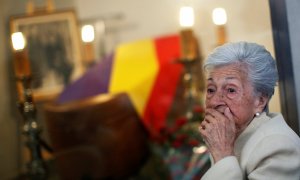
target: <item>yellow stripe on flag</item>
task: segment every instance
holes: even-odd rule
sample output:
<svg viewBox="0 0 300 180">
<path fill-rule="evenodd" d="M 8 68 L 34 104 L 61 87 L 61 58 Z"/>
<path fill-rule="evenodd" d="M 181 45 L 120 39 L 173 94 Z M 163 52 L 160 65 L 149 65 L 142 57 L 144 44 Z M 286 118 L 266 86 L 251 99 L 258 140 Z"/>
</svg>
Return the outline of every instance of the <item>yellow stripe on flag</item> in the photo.
<svg viewBox="0 0 300 180">
<path fill-rule="evenodd" d="M 117 48 L 115 56 L 114 63 L 112 69 L 109 91 L 112 93 L 127 92 L 133 103 L 139 115 L 142 117 L 155 80 L 158 72 L 159 66 L 157 61 L 155 45 L 153 40 L 144 40 L 135 42 L 121 45 Z"/>
</svg>

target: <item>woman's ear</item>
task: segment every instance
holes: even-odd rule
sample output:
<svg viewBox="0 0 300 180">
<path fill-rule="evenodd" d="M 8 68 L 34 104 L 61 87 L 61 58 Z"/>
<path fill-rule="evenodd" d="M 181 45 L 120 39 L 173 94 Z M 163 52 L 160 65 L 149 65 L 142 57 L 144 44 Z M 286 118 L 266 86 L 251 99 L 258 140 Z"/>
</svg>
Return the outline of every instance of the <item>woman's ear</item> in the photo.
<svg viewBox="0 0 300 180">
<path fill-rule="evenodd" d="M 268 102 L 268 100 L 269 100 L 267 96 L 263 95 L 259 95 L 261 96 L 258 96 L 255 103 L 256 107 L 256 112 L 262 112 L 266 106 Z"/>
</svg>

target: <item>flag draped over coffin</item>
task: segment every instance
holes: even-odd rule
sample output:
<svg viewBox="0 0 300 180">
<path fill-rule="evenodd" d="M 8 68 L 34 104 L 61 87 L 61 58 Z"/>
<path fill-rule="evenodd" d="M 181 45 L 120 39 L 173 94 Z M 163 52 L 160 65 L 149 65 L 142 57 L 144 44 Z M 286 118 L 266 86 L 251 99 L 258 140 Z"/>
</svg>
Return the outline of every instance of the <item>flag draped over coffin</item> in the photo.
<svg viewBox="0 0 300 180">
<path fill-rule="evenodd" d="M 68 101 L 81 99 L 105 93 L 115 93 L 126 92 L 129 96 L 137 112 L 140 116 L 144 124 L 153 136 L 164 126 L 166 119 L 174 98 L 178 82 L 183 68 L 181 64 L 175 63 L 175 60 L 180 57 L 180 40 L 178 35 L 162 37 L 154 39 L 148 39 L 122 44 L 117 47 L 114 53 L 108 56 L 99 63 L 93 67 L 79 79 L 66 87 L 58 99 L 59 103 L 69 102 Z"/>
</svg>

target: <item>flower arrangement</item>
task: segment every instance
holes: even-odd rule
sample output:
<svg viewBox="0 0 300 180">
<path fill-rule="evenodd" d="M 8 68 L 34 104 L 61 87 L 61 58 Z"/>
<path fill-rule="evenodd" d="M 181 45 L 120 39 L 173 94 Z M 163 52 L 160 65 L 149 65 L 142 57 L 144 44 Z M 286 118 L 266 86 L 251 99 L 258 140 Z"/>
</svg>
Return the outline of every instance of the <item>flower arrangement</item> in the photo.
<svg viewBox="0 0 300 180">
<path fill-rule="evenodd" d="M 202 139 L 198 131 L 198 127 L 203 117 L 204 109 L 200 106 L 195 106 L 194 110 L 193 111 L 193 117 L 190 119 L 184 116 L 179 117 L 175 119 L 172 123 L 165 127 L 161 129 L 159 138 L 155 139 L 154 141 L 159 144 L 160 144 L 165 147 L 169 147 L 178 148 L 182 146 L 188 146 L 193 147 L 199 145 L 199 143 L 202 143 Z"/>
<path fill-rule="evenodd" d="M 209 156 L 205 145 L 199 133 L 198 128 L 202 119 L 204 115 L 204 109 L 200 106 L 195 106 L 193 110 L 193 115 L 191 119 L 186 118 L 185 116 L 179 117 L 174 120 L 167 126 L 160 131 L 160 137 L 153 142 L 152 146 L 154 153 L 158 154 L 163 160 L 169 171 L 170 179 L 178 180 L 185 179 L 199 179 L 201 175 L 206 168 L 209 164 Z M 202 149 L 200 152 L 199 148 Z"/>
</svg>

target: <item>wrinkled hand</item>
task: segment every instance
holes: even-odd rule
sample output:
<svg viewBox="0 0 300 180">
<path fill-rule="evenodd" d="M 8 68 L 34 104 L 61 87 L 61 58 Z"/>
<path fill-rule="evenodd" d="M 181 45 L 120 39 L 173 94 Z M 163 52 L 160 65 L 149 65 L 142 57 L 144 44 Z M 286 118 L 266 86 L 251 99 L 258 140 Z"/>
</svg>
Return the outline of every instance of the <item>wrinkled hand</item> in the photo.
<svg viewBox="0 0 300 180">
<path fill-rule="evenodd" d="M 228 107 L 224 110 L 224 114 L 214 109 L 206 109 L 205 117 L 200 126 L 199 130 L 205 141 L 211 153 L 215 163 L 220 160 L 227 156 L 235 155 L 234 154 L 234 144 L 236 137 L 236 132 L 237 132 L 233 116 Z"/>
</svg>

